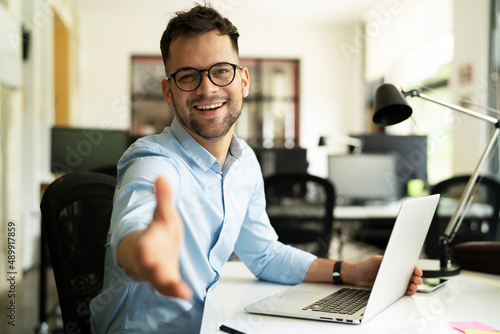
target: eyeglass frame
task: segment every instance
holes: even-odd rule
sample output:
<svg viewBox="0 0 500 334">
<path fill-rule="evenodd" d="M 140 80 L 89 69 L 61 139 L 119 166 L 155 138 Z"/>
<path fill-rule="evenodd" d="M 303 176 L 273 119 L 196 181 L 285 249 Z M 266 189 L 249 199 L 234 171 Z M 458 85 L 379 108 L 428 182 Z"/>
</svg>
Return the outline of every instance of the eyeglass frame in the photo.
<svg viewBox="0 0 500 334">
<path fill-rule="evenodd" d="M 167 75 L 167 80 L 173 79 L 177 87 L 181 90 L 185 92 L 190 92 L 194 91 L 199 88 L 203 79 L 203 72 L 207 72 L 207 76 L 211 82 L 215 85 L 219 87 L 225 87 L 229 85 L 234 81 L 236 74 L 236 69 L 243 69 L 243 67 L 239 65 L 227 62 L 220 62 L 213 65 L 206 69 L 202 69 L 200 70 L 193 67 L 184 67 L 169 75 Z M 181 88 L 177 81 L 175 77 L 179 72 L 186 70 L 194 70 L 198 72 L 200 76 L 199 82 L 195 88 L 188 90 Z M 229 83 L 222 85 L 220 85 L 214 82 L 210 73 L 211 69 L 219 65 L 230 65 L 233 69 L 233 76 Z"/>
</svg>

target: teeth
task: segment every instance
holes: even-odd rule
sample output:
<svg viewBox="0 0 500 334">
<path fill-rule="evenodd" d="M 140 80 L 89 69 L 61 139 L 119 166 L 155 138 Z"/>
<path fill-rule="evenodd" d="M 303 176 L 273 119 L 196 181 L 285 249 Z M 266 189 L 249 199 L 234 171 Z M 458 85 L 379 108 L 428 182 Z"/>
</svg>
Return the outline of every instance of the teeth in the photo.
<svg viewBox="0 0 500 334">
<path fill-rule="evenodd" d="M 216 103 L 218 104 L 204 105 L 200 106 L 196 106 L 197 109 L 202 110 L 218 108 L 222 106 L 224 104 L 222 103 Z"/>
</svg>

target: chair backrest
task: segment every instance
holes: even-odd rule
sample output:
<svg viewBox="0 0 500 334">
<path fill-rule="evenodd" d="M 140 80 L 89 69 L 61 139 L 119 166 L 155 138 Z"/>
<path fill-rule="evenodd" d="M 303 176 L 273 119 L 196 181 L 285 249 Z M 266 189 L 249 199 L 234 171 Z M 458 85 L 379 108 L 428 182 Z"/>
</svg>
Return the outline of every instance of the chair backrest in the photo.
<svg viewBox="0 0 500 334">
<path fill-rule="evenodd" d="M 329 180 L 305 173 L 285 173 L 268 176 L 264 180 L 267 205 L 267 210 L 270 220 L 278 235 L 280 241 L 302 248 L 300 244 L 310 244 L 312 248 L 303 248 L 321 257 L 327 257 L 332 233 L 333 213 L 335 198 L 334 186 Z"/>
<path fill-rule="evenodd" d="M 500 183 L 493 179 L 480 175 L 473 191 L 473 199 L 472 204 L 455 237 L 450 246 L 469 241 L 493 241 L 498 239 L 498 227 L 500 207 Z M 430 193 L 434 194 L 441 193 L 441 198 L 426 239 L 425 248 L 425 252 L 429 258 L 439 258 L 440 247 L 439 246 L 439 239 L 443 234 L 448 224 L 469 179 L 471 175 L 462 175 L 453 177 L 442 181 L 431 187 Z"/>
<path fill-rule="evenodd" d="M 90 333 L 89 319 L 90 315 L 89 306 L 90 300 L 102 290 L 104 271 L 105 245 L 110 222 L 116 178 L 109 175 L 92 172 L 74 172 L 62 176 L 51 183 L 44 193 L 41 203 L 42 225 L 46 239 L 53 269 L 60 306 L 65 329 L 70 329 L 74 332 L 85 333 Z"/>
</svg>

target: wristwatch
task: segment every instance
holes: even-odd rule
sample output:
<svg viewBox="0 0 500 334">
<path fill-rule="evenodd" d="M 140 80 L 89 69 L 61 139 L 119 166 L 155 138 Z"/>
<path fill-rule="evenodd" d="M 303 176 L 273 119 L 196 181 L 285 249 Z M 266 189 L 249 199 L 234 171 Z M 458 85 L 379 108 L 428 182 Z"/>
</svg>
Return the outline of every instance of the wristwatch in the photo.
<svg viewBox="0 0 500 334">
<path fill-rule="evenodd" d="M 336 261 L 333 268 L 332 279 L 333 277 L 333 283 L 338 285 L 342 285 L 343 283 L 343 282 L 340 276 L 340 272 L 342 263 L 342 261 Z"/>
</svg>

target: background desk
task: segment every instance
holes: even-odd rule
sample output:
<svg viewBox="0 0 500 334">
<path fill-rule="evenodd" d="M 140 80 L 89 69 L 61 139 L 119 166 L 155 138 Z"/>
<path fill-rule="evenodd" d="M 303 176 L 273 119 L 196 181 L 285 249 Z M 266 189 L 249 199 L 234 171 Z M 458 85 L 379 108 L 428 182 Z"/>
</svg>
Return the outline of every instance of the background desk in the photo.
<svg viewBox="0 0 500 334">
<path fill-rule="evenodd" d="M 334 207 L 334 219 L 339 220 L 361 220 L 384 219 L 395 219 L 397 216 L 402 203 L 402 201 L 396 201 L 385 204 L 377 205 L 353 206 L 340 206 L 338 205 Z M 473 203 L 469 208 L 465 217 L 473 217 L 477 218 L 491 215 L 492 209 L 489 205 Z M 458 201 L 447 199 L 442 199 L 438 208 L 440 216 L 451 216 L 454 212 Z"/>
<path fill-rule="evenodd" d="M 245 305 L 285 289 L 290 286 L 258 281 L 241 262 L 228 262 L 222 269 L 220 282 L 210 290 L 207 296 L 201 331 L 204 334 L 220 334 L 219 325 L 224 324 L 236 328 L 248 334 L 283 333 L 291 334 L 318 333 L 426 333 L 448 333 L 461 334 L 446 322 L 451 321 L 479 321 L 500 330 L 500 276 L 465 272 L 451 278 L 447 285 L 429 294 L 419 293 L 415 296 L 402 298 L 371 320 L 361 325 L 351 325 L 251 314 L 244 312 Z"/>
<path fill-rule="evenodd" d="M 334 211 L 334 221 L 336 222 L 334 228 L 338 235 L 339 240 L 338 253 L 338 258 L 342 258 L 344 239 L 347 238 L 355 240 L 383 249 L 386 247 L 388 241 L 397 216 L 401 206 L 401 201 L 384 204 L 377 205 L 353 206 L 335 206 Z"/>
<path fill-rule="evenodd" d="M 383 219 L 391 219 L 395 220 L 401 206 L 401 202 L 392 202 L 385 205 L 378 205 L 356 206 L 335 206 L 334 211 L 334 220 L 360 220 Z"/>
</svg>

